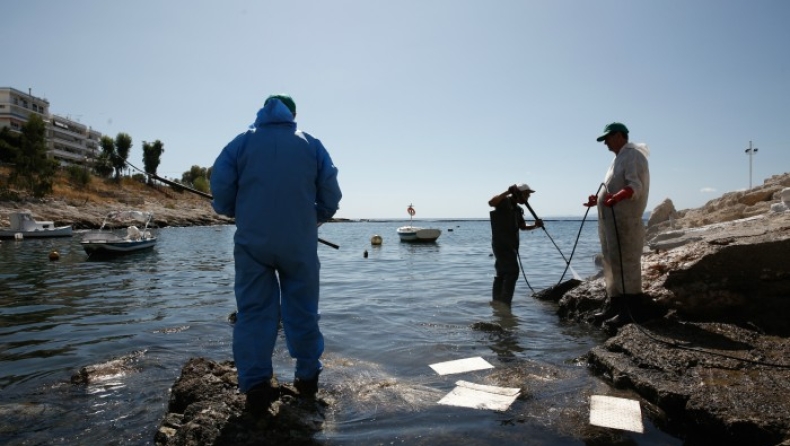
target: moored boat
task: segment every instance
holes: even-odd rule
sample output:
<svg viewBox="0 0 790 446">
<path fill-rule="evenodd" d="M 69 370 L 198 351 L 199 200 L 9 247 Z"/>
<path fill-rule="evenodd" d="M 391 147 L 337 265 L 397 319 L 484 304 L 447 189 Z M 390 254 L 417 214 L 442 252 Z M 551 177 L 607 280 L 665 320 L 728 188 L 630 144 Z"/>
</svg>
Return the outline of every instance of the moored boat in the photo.
<svg viewBox="0 0 790 446">
<path fill-rule="evenodd" d="M 441 230 L 433 228 L 424 228 L 411 225 L 413 217 L 416 213 L 416 212 L 411 203 L 406 210 L 410 216 L 410 225 L 399 227 L 397 230 L 401 242 L 433 242 L 437 240 L 441 234 Z"/>
<path fill-rule="evenodd" d="M 69 237 L 73 235 L 72 226 L 64 226 L 56 227 L 52 221 L 36 221 L 28 211 L 13 212 L 9 216 L 10 228 L 0 228 L 0 238 L 33 238 L 56 237 Z"/>
<path fill-rule="evenodd" d="M 149 225 L 153 217 L 152 213 L 130 210 L 132 211 L 117 211 L 109 213 L 105 218 L 99 230 L 86 232 L 80 244 L 89 256 L 108 256 L 119 255 L 153 249 L 158 239 L 149 230 Z M 127 224 L 133 222 L 145 223 L 142 229 L 134 225 L 127 226 L 124 235 L 112 230 L 104 230 L 109 224 L 122 223 Z"/>
</svg>

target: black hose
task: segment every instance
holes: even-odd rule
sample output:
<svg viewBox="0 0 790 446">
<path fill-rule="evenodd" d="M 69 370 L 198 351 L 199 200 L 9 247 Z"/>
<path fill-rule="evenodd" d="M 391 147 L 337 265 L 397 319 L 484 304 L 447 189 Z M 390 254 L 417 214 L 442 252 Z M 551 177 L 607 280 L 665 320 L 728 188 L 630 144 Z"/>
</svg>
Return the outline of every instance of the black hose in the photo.
<svg viewBox="0 0 790 446">
<path fill-rule="evenodd" d="M 517 257 L 522 274 L 527 285 L 530 289 L 532 292 L 534 296 L 535 292 L 535 291 L 527 279 L 523 266 L 518 249 L 515 250 Z"/>
<path fill-rule="evenodd" d="M 558 285 L 561 283 L 570 266 L 571 261 L 575 253 L 582 231 L 585 222 L 589 212 L 591 206 L 588 206 L 581 223 L 578 233 L 568 260 L 565 268 L 557 284 Z M 605 183 L 601 183 L 598 189 L 595 194 L 597 198 L 597 196 L 600 192 L 601 188 L 605 187 Z"/>
<path fill-rule="evenodd" d="M 567 264 L 569 265 L 570 261 L 566 258 L 554 240 L 550 235 L 546 229 L 545 227 L 541 227 L 560 254 Z M 526 201 L 525 200 L 525 204 L 527 208 L 534 218 L 536 220 L 540 220 L 537 216 L 533 209 L 532 209 L 530 204 Z"/>
<path fill-rule="evenodd" d="M 518 261 L 521 272 L 524 279 L 527 285 L 530 289 L 534 296 L 535 291 L 527 279 L 525 271 L 520 257 L 519 248 L 518 244 L 514 250 L 517 256 Z M 520 224 L 519 217 L 521 212 L 518 213 L 514 212 L 514 222 L 516 234 L 518 237 L 518 232 L 520 229 Z M 515 206 L 518 208 L 518 205 Z"/>
</svg>

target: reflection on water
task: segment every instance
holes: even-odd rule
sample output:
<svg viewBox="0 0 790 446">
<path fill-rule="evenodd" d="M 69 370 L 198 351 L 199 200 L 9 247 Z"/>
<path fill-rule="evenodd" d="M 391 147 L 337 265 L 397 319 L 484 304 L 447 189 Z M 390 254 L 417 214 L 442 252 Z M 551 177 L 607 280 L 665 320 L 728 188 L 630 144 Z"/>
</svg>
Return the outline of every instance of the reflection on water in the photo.
<svg viewBox="0 0 790 446">
<path fill-rule="evenodd" d="M 500 360 L 507 361 L 505 360 L 517 357 L 517 353 L 525 351 L 518 343 L 518 328 L 519 322 L 517 316 L 513 314 L 509 306 L 497 301 L 490 302 L 493 312 L 493 321 L 498 324 L 500 329 L 491 334 L 493 343 L 490 348 L 496 353 Z"/>
<path fill-rule="evenodd" d="M 337 401 L 326 429 L 317 438 L 327 444 L 492 444 L 523 444 L 526 437 L 538 444 L 578 444 L 586 396 L 593 391 L 609 389 L 590 375 L 577 359 L 602 339 L 598 332 L 582 326 L 560 324 L 553 305 L 534 300 L 524 282 L 519 283 L 511 310 L 490 305 L 490 287 L 494 272 L 490 246 L 490 227 L 487 221 L 430 222 L 448 228 L 435 244 L 400 243 L 395 231 L 402 221 L 327 224 L 320 227 L 321 237 L 341 246 L 338 250 L 318 245 L 321 266 L 321 326 L 326 339 L 325 368 L 320 385 Z M 155 251 L 99 261 L 88 261 L 78 239 L 3 241 L 0 252 L 0 444 L 150 444 L 167 406 L 168 391 L 187 359 L 199 356 L 220 361 L 230 359 L 232 329 L 226 318 L 234 311 L 232 244 L 234 227 L 161 229 Z M 524 388 L 531 396 L 518 400 L 506 414 L 435 405 L 460 380 Z M 523 236 L 521 253 L 531 285 L 538 290 L 556 283 L 565 266 L 555 247 L 536 230 Z M 496 369 L 455 376 L 437 376 L 428 364 L 476 356 L 484 356 Z M 587 225 L 573 264 L 583 277 L 595 272 L 592 257 L 598 248 L 593 225 Z M 549 222 L 553 237 L 563 250 L 571 250 L 579 223 Z M 293 378 L 293 363 L 280 339 L 274 354 L 275 374 L 286 383 Z M 86 366 L 109 364 L 121 357 L 121 365 L 86 383 L 72 384 L 72 377 Z M 653 430 L 640 437 L 671 444 L 672 438 Z M 380 247 L 369 244 L 374 233 L 384 238 Z M 48 253 L 56 248 L 61 260 L 49 262 Z"/>
</svg>

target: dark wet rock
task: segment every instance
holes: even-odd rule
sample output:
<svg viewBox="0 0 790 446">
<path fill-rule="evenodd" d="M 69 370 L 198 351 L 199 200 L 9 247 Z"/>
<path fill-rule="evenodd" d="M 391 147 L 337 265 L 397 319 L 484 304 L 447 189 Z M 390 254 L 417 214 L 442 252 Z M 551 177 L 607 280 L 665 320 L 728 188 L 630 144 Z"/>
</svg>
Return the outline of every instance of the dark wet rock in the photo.
<svg viewBox="0 0 790 446">
<path fill-rule="evenodd" d="M 557 301 L 566 293 L 572 289 L 580 285 L 583 281 L 575 279 L 571 279 L 551 287 L 549 287 L 534 294 L 533 297 L 540 300 Z"/>
<path fill-rule="evenodd" d="M 502 333 L 506 331 L 501 324 L 492 322 L 476 322 L 471 325 L 472 330 L 480 331 L 488 333 Z"/>
<path fill-rule="evenodd" d="M 592 350 L 587 357 L 591 366 L 618 387 L 632 389 L 664 410 L 670 418 L 681 424 L 689 439 L 704 440 L 703 444 L 729 444 L 774 445 L 790 438 L 790 343 L 787 338 L 763 335 L 731 324 L 682 322 L 665 319 L 657 319 L 640 326 L 631 323 L 603 345 Z"/>
<path fill-rule="evenodd" d="M 181 375 L 173 386 L 167 413 L 155 436 L 155 444 L 159 446 L 256 445 L 314 445 L 313 435 L 323 427 L 326 404 L 322 399 L 300 399 L 292 387 L 280 384 L 281 397 L 273 403 L 269 410 L 262 413 L 252 413 L 245 409 L 246 397 L 237 390 L 237 372 L 232 362 L 227 361 L 219 363 L 202 358 L 193 358 L 183 367 Z"/>
<path fill-rule="evenodd" d="M 136 351 L 122 357 L 101 363 L 83 367 L 71 377 L 71 384 L 89 384 L 121 376 L 131 372 L 136 371 L 135 365 L 139 359 L 143 357 L 145 350 L 140 351 Z"/>
</svg>

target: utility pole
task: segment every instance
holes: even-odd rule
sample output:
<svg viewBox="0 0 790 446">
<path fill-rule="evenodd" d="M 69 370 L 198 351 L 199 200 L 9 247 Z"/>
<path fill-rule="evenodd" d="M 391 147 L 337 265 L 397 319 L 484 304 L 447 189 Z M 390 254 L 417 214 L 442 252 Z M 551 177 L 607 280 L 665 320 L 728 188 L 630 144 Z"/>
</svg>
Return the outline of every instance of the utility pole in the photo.
<svg viewBox="0 0 790 446">
<path fill-rule="evenodd" d="M 753 188 L 752 187 L 752 160 L 753 154 L 757 153 L 758 152 L 758 148 L 753 148 L 752 145 L 752 141 L 749 141 L 749 148 L 744 151 L 749 155 L 749 189 Z"/>
</svg>

